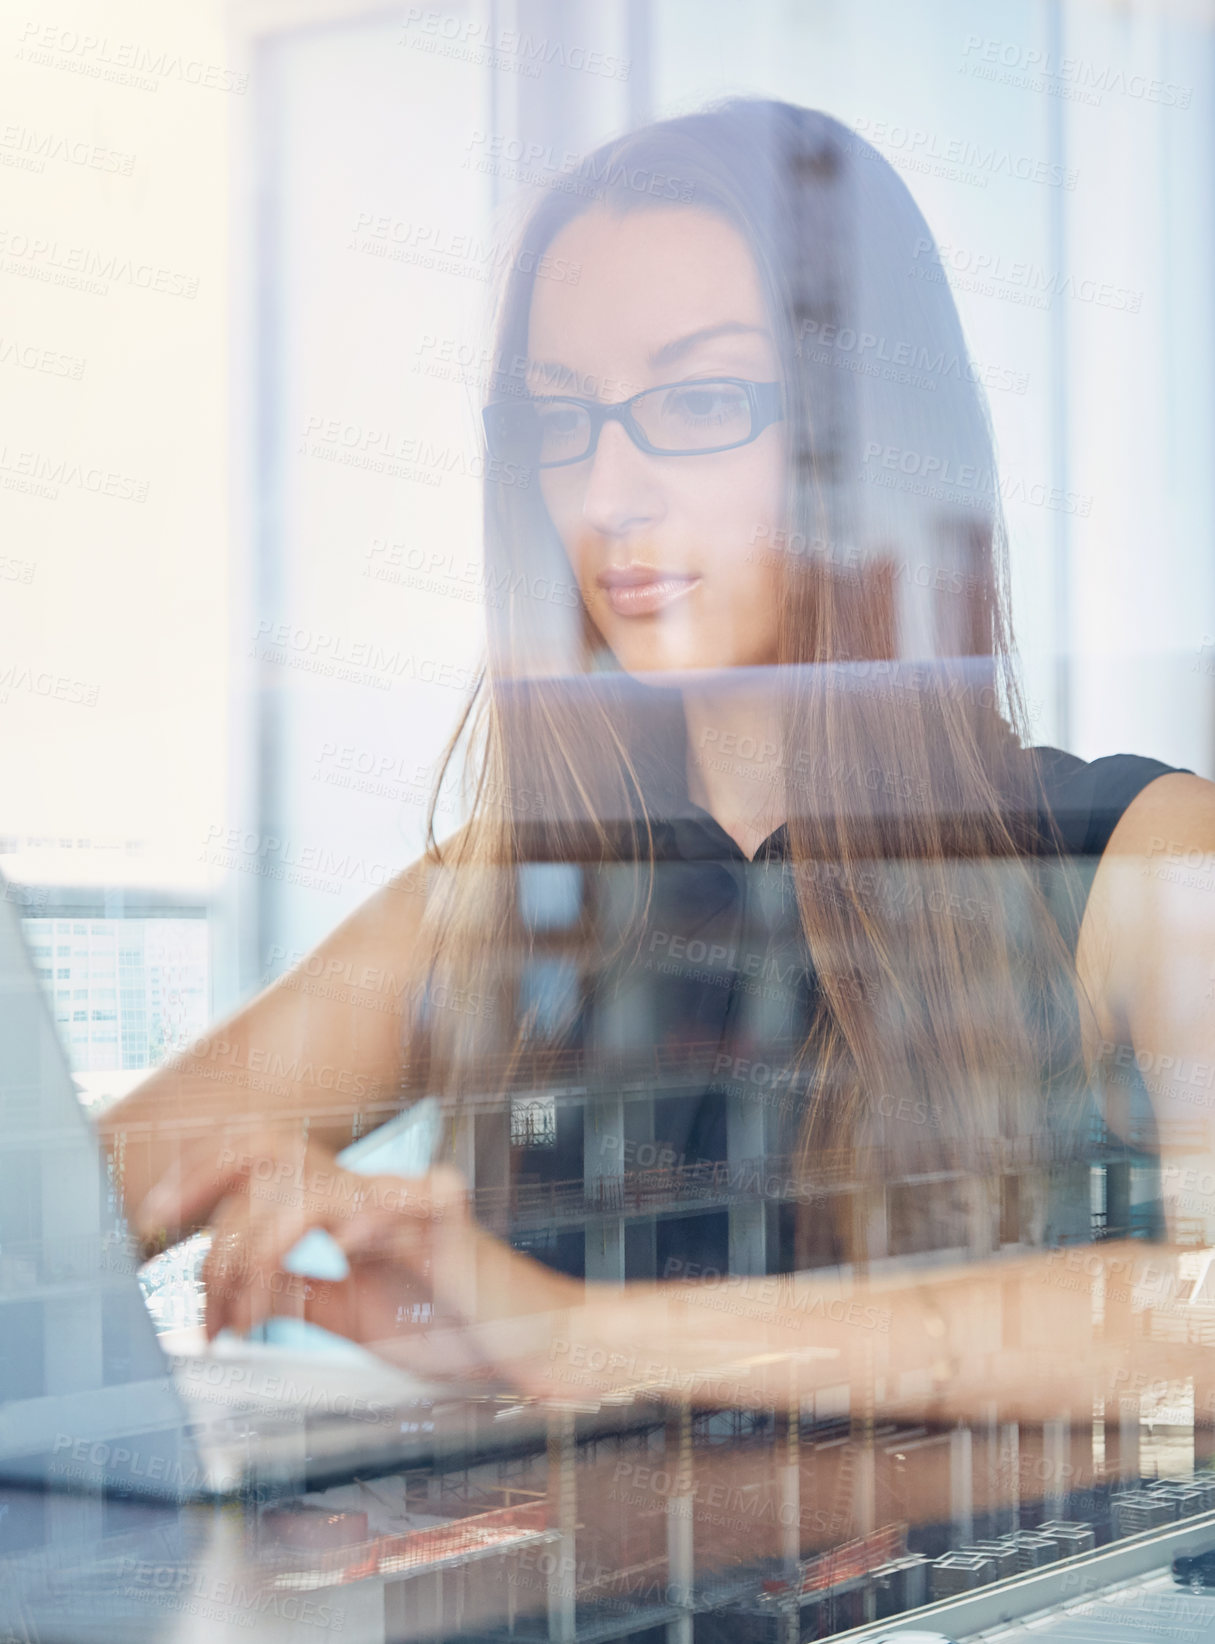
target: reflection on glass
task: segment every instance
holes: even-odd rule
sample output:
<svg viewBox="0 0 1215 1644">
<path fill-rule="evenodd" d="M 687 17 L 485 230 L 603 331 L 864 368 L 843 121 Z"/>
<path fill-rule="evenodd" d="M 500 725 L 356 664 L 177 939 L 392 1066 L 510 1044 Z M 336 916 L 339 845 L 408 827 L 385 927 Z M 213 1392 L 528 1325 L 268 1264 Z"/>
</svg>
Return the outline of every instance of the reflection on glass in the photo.
<svg viewBox="0 0 1215 1644">
<path fill-rule="evenodd" d="M 10 1413 L 67 1393 L 87 1395 L 54 1441 L 130 1506 L 139 1470 L 96 1461 L 93 1394 L 110 1382 L 156 1381 L 195 1475 L 177 1495 L 245 1494 L 243 1539 L 216 1537 L 188 1574 L 224 1628 L 267 1614 L 362 1635 L 813 1639 L 936 1604 L 942 1635 L 973 1636 L 994 1624 L 982 1596 L 998 1583 L 1005 1618 L 1064 1601 L 1115 1542 L 1160 1534 L 1160 1564 L 1197 1554 L 1215 1505 L 1213 1191 L 1215 789 L 1171 750 L 1118 731 L 1116 750 L 1087 760 L 1045 738 L 1012 627 L 1019 513 L 1088 519 L 1093 496 L 1000 460 L 989 396 L 1008 381 L 972 356 L 955 294 L 968 289 L 952 222 L 935 229 L 893 128 L 755 95 L 629 128 L 529 193 L 496 252 L 492 339 L 474 383 L 486 442 L 479 452 L 482 663 L 406 655 L 414 678 L 463 700 L 446 753 L 430 769 L 426 849 L 402 872 L 291 834 L 304 671 L 345 687 L 399 672 L 400 653 L 265 612 L 254 644 L 277 767 L 264 780 L 284 811 L 225 844 L 227 867 L 255 877 L 260 936 L 287 971 L 209 1030 L 187 1008 L 205 985 L 201 952 L 165 959 L 136 1000 L 130 936 L 77 944 L 52 916 L 27 918 L 12 974 L 39 983 L 77 1066 L 107 1073 L 174 1056 L 98 1119 L 110 1174 L 73 1208 L 93 1226 L 110 1192 L 140 1242 L 121 1274 L 130 1315 L 64 1388 L 30 1307 L 62 1322 L 81 1269 L 44 1211 L 57 1169 L 35 1139 L 45 1079 L 10 1080 L 3 1244 L 8 1455 L 28 1456 Z M 359 484 L 416 483 L 438 448 L 391 438 L 317 405 L 294 456 L 359 471 Z M 355 862 L 375 891 L 308 952 L 286 942 L 296 901 Z M 325 736 L 322 784 L 411 805 L 397 759 Z M 367 1156 L 386 1122 L 435 1112 L 435 1142 L 417 1157 Z M 445 24 L 410 14 L 393 49 L 447 58 Z M 962 77 L 989 82 L 1009 65 L 977 36 Z M 357 234 L 408 242 L 395 217 L 362 211 Z M 99 1162 L 79 1112 L 63 1110 L 83 1170 Z M 441 839 L 437 823 L 459 789 L 460 825 Z M 461 49 L 525 52 L 525 34 Z M 437 551 L 426 597 L 454 575 Z"/>
</svg>

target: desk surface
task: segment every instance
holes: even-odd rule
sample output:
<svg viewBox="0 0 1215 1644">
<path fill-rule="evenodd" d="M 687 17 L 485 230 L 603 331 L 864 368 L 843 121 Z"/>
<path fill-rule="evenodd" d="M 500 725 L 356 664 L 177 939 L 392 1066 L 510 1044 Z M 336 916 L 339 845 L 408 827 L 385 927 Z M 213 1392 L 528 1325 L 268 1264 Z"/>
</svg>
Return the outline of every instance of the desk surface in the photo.
<svg viewBox="0 0 1215 1644">
<path fill-rule="evenodd" d="M 0 1641 L 85 1644 L 244 1639 L 314 1640 L 327 1636 L 364 1644 L 410 1639 L 601 1640 L 631 1638 L 764 1644 L 898 1618 L 933 1598 L 932 1558 L 980 1540 L 1060 1519 L 1091 1522 L 1098 1546 L 1109 1542 L 1117 1492 L 1137 1486 L 1079 1476 L 1091 1439 L 1076 1428 L 1068 1436 L 1080 1483 L 1064 1497 L 1013 1502 L 984 1444 L 1009 1441 L 1009 1434 L 887 1428 L 866 1434 L 844 1422 L 802 1426 L 777 1418 L 671 1409 L 647 1430 L 575 1442 L 568 1422 L 533 1452 L 443 1473 L 427 1468 L 342 1483 L 287 1502 L 162 1505 L 0 1487 Z M 1022 1458 L 1062 1436 L 1021 1431 Z M 1194 1599 L 1208 1621 L 1215 1623 L 1215 1600 Z M 1193 1529 L 1215 1543 L 1215 1522 Z M 914 1487 L 900 1484 L 914 1460 Z"/>
</svg>

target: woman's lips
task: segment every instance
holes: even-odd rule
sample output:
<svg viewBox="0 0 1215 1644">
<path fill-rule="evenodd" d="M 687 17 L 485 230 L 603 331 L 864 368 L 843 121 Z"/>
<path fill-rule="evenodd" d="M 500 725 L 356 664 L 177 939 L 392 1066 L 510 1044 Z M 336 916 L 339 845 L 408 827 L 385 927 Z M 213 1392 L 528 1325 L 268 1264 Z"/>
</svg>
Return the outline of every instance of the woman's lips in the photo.
<svg viewBox="0 0 1215 1644">
<path fill-rule="evenodd" d="M 604 571 L 598 580 L 614 613 L 625 618 L 648 615 L 668 606 L 686 594 L 701 581 L 698 574 L 680 574 L 640 568 Z"/>
</svg>

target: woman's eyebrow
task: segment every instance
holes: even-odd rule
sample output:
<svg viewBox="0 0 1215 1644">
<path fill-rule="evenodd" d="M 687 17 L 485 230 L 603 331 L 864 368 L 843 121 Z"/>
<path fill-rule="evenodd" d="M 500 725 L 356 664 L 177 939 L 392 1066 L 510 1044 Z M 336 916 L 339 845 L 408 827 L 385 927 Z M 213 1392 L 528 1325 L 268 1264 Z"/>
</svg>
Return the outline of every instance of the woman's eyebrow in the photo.
<svg viewBox="0 0 1215 1644">
<path fill-rule="evenodd" d="M 648 364 L 651 369 L 662 369 L 699 345 L 722 336 L 754 334 L 771 341 L 771 334 L 765 327 L 734 321 L 728 321 L 702 328 L 665 344 L 649 356 Z M 579 374 L 567 365 L 546 361 L 528 360 L 526 374 L 539 376 L 547 386 L 557 388 L 578 384 Z"/>
<path fill-rule="evenodd" d="M 546 387 L 559 389 L 573 384 L 576 388 L 579 383 L 579 374 L 569 366 L 553 362 L 529 360 L 526 366 L 526 376 L 538 376 Z"/>
<path fill-rule="evenodd" d="M 665 367 L 700 344 L 724 335 L 745 334 L 756 334 L 771 340 L 771 334 L 763 327 L 736 321 L 729 321 L 699 329 L 664 345 L 649 356 L 649 366 L 654 369 Z"/>
</svg>

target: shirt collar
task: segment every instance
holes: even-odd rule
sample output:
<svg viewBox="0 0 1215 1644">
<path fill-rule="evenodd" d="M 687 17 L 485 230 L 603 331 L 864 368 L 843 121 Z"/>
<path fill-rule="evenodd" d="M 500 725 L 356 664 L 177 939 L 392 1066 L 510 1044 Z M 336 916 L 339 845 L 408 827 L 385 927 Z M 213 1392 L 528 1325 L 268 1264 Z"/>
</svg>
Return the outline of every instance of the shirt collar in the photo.
<svg viewBox="0 0 1215 1644">
<path fill-rule="evenodd" d="M 644 820 L 634 798 L 629 814 L 582 823 L 587 861 L 598 857 L 603 829 L 614 838 L 614 852 L 635 859 L 649 854 L 645 826 L 648 819 L 655 858 L 690 861 L 755 863 L 788 858 L 788 833 L 784 823 L 765 839 L 750 858 L 712 815 L 690 798 L 687 780 L 687 732 L 682 695 L 676 688 L 656 686 L 613 670 L 608 677 L 584 676 L 558 681 L 544 680 L 545 689 L 561 688 L 575 708 L 579 693 L 603 690 L 611 697 L 614 711 L 623 714 L 623 736 L 645 812 Z M 562 829 L 559 836 L 547 821 L 516 820 L 516 840 L 524 860 L 551 860 L 578 852 L 578 827 Z M 525 712 L 537 682 L 526 680 L 500 686 L 504 712 L 511 713 L 516 696 Z"/>
<path fill-rule="evenodd" d="M 643 693 L 644 712 L 638 715 L 634 762 L 658 850 L 660 834 L 664 848 L 659 854 L 676 856 L 685 860 L 733 860 L 744 863 L 787 859 L 789 850 L 787 825 L 783 823 L 763 840 L 750 859 L 711 813 L 690 799 L 687 780 L 687 735 L 681 697 L 678 691 L 634 684 L 634 689 Z"/>
</svg>

